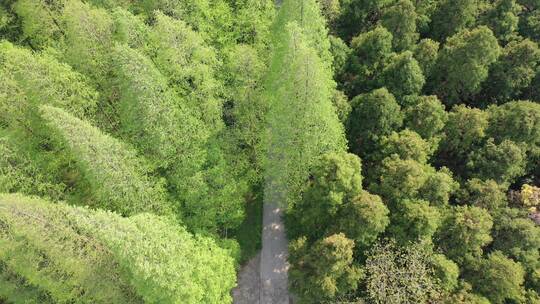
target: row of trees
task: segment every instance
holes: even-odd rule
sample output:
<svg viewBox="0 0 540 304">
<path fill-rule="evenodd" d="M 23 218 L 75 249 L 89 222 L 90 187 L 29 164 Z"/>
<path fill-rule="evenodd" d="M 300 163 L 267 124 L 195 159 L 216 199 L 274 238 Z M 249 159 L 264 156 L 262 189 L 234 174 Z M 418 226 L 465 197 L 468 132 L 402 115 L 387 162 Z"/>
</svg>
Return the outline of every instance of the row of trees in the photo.
<svg viewBox="0 0 540 304">
<path fill-rule="evenodd" d="M 302 186 L 302 195 L 288 207 L 287 230 L 290 238 L 291 286 L 304 303 L 364 302 L 371 303 L 536 303 L 540 300 L 539 270 L 540 228 L 527 215 L 535 213 L 540 200 L 538 151 L 540 136 L 540 106 L 536 92 L 539 56 L 538 39 L 533 33 L 536 4 L 511 1 L 419 1 L 320 1 L 330 32 L 328 38 L 337 90 L 332 99 L 340 120 L 344 123 L 350 151 L 334 150 L 313 160 Z"/>
<path fill-rule="evenodd" d="M 233 0 L 203 1 L 13 0 L 0 2 L 0 193 L 20 193 L 0 196 L 0 303 L 231 303 L 230 290 L 235 284 L 235 268 L 242 253 L 234 232 L 244 219 L 246 206 L 261 182 L 263 126 L 266 114 L 262 86 L 269 60 L 270 27 L 275 17 L 274 1 Z"/>
</svg>

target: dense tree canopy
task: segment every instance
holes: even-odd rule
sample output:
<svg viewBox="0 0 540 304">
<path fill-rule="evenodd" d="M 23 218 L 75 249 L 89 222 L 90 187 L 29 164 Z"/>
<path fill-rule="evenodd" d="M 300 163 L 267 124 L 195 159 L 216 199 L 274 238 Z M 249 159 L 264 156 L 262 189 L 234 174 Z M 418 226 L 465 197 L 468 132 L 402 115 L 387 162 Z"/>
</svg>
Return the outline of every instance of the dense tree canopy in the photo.
<svg viewBox="0 0 540 304">
<path fill-rule="evenodd" d="M 231 303 L 237 265 L 255 256 L 261 244 L 261 204 L 276 203 L 283 212 L 289 246 L 289 287 L 301 303 L 357 303 L 540 304 L 540 2 L 534 0 L 241 0 L 0 0 L 0 303 Z"/>
</svg>

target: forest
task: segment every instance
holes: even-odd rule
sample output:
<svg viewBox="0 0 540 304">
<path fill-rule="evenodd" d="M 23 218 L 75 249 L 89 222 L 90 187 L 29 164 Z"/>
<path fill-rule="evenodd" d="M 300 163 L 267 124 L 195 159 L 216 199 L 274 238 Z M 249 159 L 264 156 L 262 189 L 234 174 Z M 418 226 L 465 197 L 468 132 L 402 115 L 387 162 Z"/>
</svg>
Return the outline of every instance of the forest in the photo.
<svg viewBox="0 0 540 304">
<path fill-rule="evenodd" d="M 231 304 L 241 268 L 262 250 L 262 209 L 268 200 L 282 207 L 288 246 L 288 288 L 295 303 L 418 304 L 540 304 L 540 37 L 540 0 L 0 0 L 0 303 L 130 303 Z"/>
</svg>

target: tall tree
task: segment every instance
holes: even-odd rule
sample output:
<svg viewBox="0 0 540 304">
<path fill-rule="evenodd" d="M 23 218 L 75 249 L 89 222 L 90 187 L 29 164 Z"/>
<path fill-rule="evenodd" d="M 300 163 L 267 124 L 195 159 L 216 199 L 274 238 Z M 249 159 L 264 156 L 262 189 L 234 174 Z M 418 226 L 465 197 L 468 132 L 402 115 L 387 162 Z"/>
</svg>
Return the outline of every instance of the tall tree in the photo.
<svg viewBox="0 0 540 304">
<path fill-rule="evenodd" d="M 465 29 L 448 38 L 446 43 L 439 56 L 431 82 L 432 91 L 447 104 L 451 105 L 457 103 L 461 100 L 465 100 L 480 91 L 481 85 L 487 78 L 490 65 L 495 62 L 500 52 L 497 40 L 490 29 L 484 26 L 481 26 L 472 30 Z"/>
<path fill-rule="evenodd" d="M 393 46 L 396 51 L 408 50 L 412 48 L 418 39 L 419 35 L 416 31 L 417 17 L 414 4 L 409 0 L 401 0 L 386 9 L 382 17 L 382 25 L 388 29 L 393 34 Z"/>
<path fill-rule="evenodd" d="M 134 152 L 121 142 L 103 133 L 98 129 L 87 122 L 79 119 L 60 109 L 50 106 L 41 106 L 40 111 L 42 116 L 46 121 L 49 127 L 55 131 L 63 142 L 67 145 L 77 160 L 80 167 L 88 181 L 92 194 L 90 202 L 93 206 L 115 211 L 125 215 L 131 215 L 147 211 L 165 214 L 169 213 L 170 207 L 165 198 L 165 194 L 162 185 L 152 180 L 148 175 L 148 168 L 143 162 L 139 160 Z"/>
<path fill-rule="evenodd" d="M 276 183 L 289 198 L 296 200 L 307 176 L 308 170 L 316 157 L 326 152 L 337 151 L 343 151 L 345 147 L 345 139 L 342 126 L 337 116 L 336 111 L 331 101 L 331 95 L 335 85 L 333 81 L 330 66 L 319 57 L 319 52 L 309 46 L 314 42 L 304 35 L 302 30 L 294 21 L 281 28 L 287 33 L 286 37 L 280 33 L 276 38 L 276 46 L 275 51 L 267 78 L 267 90 L 266 97 L 269 103 L 269 108 L 267 114 L 267 131 L 263 140 L 264 166 L 268 182 Z"/>
<path fill-rule="evenodd" d="M 436 9 L 431 17 L 430 32 L 431 37 L 440 42 L 444 42 L 447 37 L 451 36 L 464 29 L 465 29 L 473 24 L 479 12 L 479 1 L 475 0 L 460 0 L 456 1 L 450 0 L 443 0 L 438 4 Z"/>
</svg>

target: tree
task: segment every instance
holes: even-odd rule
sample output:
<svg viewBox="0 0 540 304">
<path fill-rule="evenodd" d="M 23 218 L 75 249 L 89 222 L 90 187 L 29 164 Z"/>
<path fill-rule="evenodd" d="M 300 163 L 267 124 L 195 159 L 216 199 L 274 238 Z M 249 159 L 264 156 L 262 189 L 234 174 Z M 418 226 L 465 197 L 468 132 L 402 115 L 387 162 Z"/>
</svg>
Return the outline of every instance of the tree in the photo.
<svg viewBox="0 0 540 304">
<path fill-rule="evenodd" d="M 291 285 L 301 297 L 300 303 L 309 303 L 325 301 L 345 296 L 356 290 L 358 282 L 362 275 L 361 269 L 354 264 L 353 255 L 354 241 L 348 239 L 342 234 L 335 234 L 318 241 L 309 247 L 305 238 L 301 238 L 294 241 L 289 245 L 290 254 L 289 259 L 291 266 L 289 273 L 291 281 Z"/>
<path fill-rule="evenodd" d="M 430 241 L 440 224 L 441 220 L 440 214 L 437 208 L 432 206 L 426 200 L 412 200 L 406 199 L 399 202 L 395 208 L 395 212 L 392 213 L 391 224 L 389 231 L 399 244 L 407 244 L 408 242 L 425 241 Z"/>
<path fill-rule="evenodd" d="M 540 104 L 528 101 L 513 101 L 500 106 L 493 106 L 488 109 L 489 117 L 489 126 L 487 130 L 487 134 L 495 139 L 498 143 L 507 139 L 517 143 L 524 144 L 527 149 L 531 149 L 540 144 Z"/>
<path fill-rule="evenodd" d="M 429 143 L 422 139 L 416 132 L 406 129 L 398 133 L 394 131 L 393 133 L 383 139 L 381 144 L 380 157 L 384 159 L 393 155 L 397 155 L 402 160 L 411 159 L 420 163 L 426 163 L 432 152 Z"/>
<path fill-rule="evenodd" d="M 464 167 L 468 154 L 472 151 L 480 147 L 483 142 L 486 135 L 486 130 L 488 126 L 488 113 L 479 109 L 474 108 L 470 108 L 464 105 L 458 105 L 453 107 L 448 116 L 448 120 L 443 130 L 442 140 L 440 141 L 438 156 L 440 162 L 452 168 L 453 172 L 460 175 L 465 175 L 466 171 Z"/>
<path fill-rule="evenodd" d="M 331 101 L 331 95 L 334 88 L 330 67 L 320 59 L 316 50 L 310 47 L 311 41 L 305 37 L 302 30 L 295 22 L 291 22 L 284 29 L 288 34 L 285 40 L 276 40 L 276 48 L 266 81 L 267 83 L 265 95 L 270 105 L 266 114 L 267 132 L 263 137 L 262 150 L 263 167 L 265 171 L 265 178 L 268 186 L 278 189 L 289 198 L 295 201 L 300 193 L 309 169 L 317 157 L 327 152 L 343 151 L 345 146 L 345 139 L 343 130 Z M 275 39 L 280 39 L 284 36 L 280 34 Z"/>
<path fill-rule="evenodd" d="M 473 24 L 479 11 L 479 4 L 474 0 L 461 0 L 457 1 L 445 0 L 438 4 L 431 18 L 430 29 L 430 35 L 436 40 L 440 42 L 444 42 L 446 38 L 455 34 L 467 28 Z"/>
<path fill-rule="evenodd" d="M 392 33 L 393 39 L 393 48 L 398 51 L 410 50 L 414 45 L 418 39 L 419 35 L 416 31 L 416 23 L 417 15 L 415 11 L 415 7 L 410 0 L 401 0 L 396 3 L 385 10 L 381 20 L 382 25 Z"/>
<path fill-rule="evenodd" d="M 478 274 L 482 276 L 475 276 L 473 285 L 476 290 L 490 300 L 491 303 L 500 304 L 504 303 L 508 300 L 518 301 L 522 299 L 523 289 L 522 285 L 524 280 L 524 271 L 521 265 L 508 258 L 499 251 L 495 251 L 489 254 L 488 259 L 482 260 Z"/>
<path fill-rule="evenodd" d="M 433 96 L 419 96 L 415 98 L 413 103 L 407 107 L 405 107 L 405 126 L 414 131 L 427 140 L 440 136 L 445 125 L 448 120 L 448 114 L 445 110 L 444 105 L 439 101 L 437 97 L 432 95 Z"/>
<path fill-rule="evenodd" d="M 439 284 L 443 290 L 447 292 L 451 292 L 455 290 L 458 286 L 458 280 L 460 273 L 459 266 L 451 260 L 447 258 L 442 254 L 433 254 L 432 259 L 432 263 L 434 271 L 434 276 L 439 280 Z"/>
<path fill-rule="evenodd" d="M 51 131 L 45 124 L 38 111 L 38 106 L 47 104 L 62 108 L 80 118 L 85 117 L 91 119 L 95 116 L 98 93 L 86 82 L 87 78 L 76 72 L 69 66 L 60 62 L 48 54 L 38 54 L 12 44 L 8 42 L 1 42 L 0 47 L 0 60 L 2 64 L 0 71 L 0 118 L 1 132 L 12 145 L 14 153 L 26 155 L 32 163 L 32 171 L 53 183 L 73 186 L 78 184 L 80 180 L 73 165 L 73 159 L 61 145 L 55 144 L 51 138 Z"/>
<path fill-rule="evenodd" d="M 62 30 L 59 26 L 59 21 L 63 4 L 63 0 L 48 1 L 40 0 L 36 1 L 28 0 L 20 0 L 16 1 L 13 1 L 11 8 L 21 22 L 21 38 L 26 39 L 31 46 L 37 48 L 44 48 L 55 44 L 62 34 Z"/>
<path fill-rule="evenodd" d="M 165 193 L 161 184 L 154 181 L 149 177 L 148 167 L 138 158 L 134 152 L 121 142 L 103 133 L 98 129 L 87 122 L 79 119 L 60 109 L 50 106 L 41 106 L 40 111 L 47 124 L 57 135 L 60 141 L 66 144 L 78 162 L 81 170 L 89 183 L 92 206 L 115 211 L 124 215 L 131 215 L 147 211 L 151 211 L 161 214 L 167 214 L 171 208 L 165 199 Z"/>
<path fill-rule="evenodd" d="M 378 77 L 379 86 L 386 86 L 387 89 L 397 97 L 400 98 L 406 95 L 410 95 L 419 94 L 425 83 L 425 79 L 422 73 L 422 71 L 417 61 L 413 56 L 413 52 L 408 51 L 403 52 L 403 53 L 389 57 L 389 62 L 383 69 Z"/>
<path fill-rule="evenodd" d="M 8 225 L 2 225 L 0 257 L 1 265 L 20 278 L 19 282 L 7 282 L 23 288 L 35 287 L 39 293 L 49 296 L 54 303 L 85 301 L 96 303 L 178 303 L 179 299 L 184 303 L 232 303 L 229 291 L 235 283 L 234 263 L 227 251 L 218 247 L 211 239 L 190 234 L 170 220 L 149 214 L 140 214 L 126 219 L 114 213 L 78 207 L 71 207 L 61 203 L 53 204 L 37 199 L 14 195 L 1 195 L 0 200 L 0 220 Z M 0 294 L 0 296 L 9 300 L 16 299 L 17 294 Z"/>
<path fill-rule="evenodd" d="M 518 177 L 522 176 L 525 172 L 525 168 L 526 160 L 524 152 L 518 145 L 509 140 L 504 140 L 499 144 L 495 144 L 494 140 L 490 138 L 483 147 L 476 151 L 474 151 L 469 155 L 469 159 L 467 163 L 467 167 L 470 171 L 470 176 L 485 179 L 492 179 L 500 183 L 506 182 L 511 183 Z"/>
<path fill-rule="evenodd" d="M 371 194 L 364 190 L 341 208 L 338 212 L 336 219 L 329 229 L 330 231 L 341 232 L 354 241 L 357 250 L 365 250 L 370 247 L 380 234 L 384 232 L 390 222 L 388 216 L 390 212 L 379 196 Z"/>
<path fill-rule="evenodd" d="M 301 200 L 292 206 L 288 213 L 288 219 L 290 223 L 288 231 L 292 238 L 297 238 L 301 236 L 307 236 L 309 240 L 314 240 L 322 237 L 326 230 L 338 220 L 338 214 L 342 208 L 352 203 L 355 198 L 362 193 L 362 180 L 360 159 L 355 154 L 341 153 L 328 153 L 321 156 L 313 166 L 309 173 L 310 177 Z M 354 236 L 347 235 L 350 239 Z"/>
<path fill-rule="evenodd" d="M 428 170 L 429 175 L 425 183 L 420 190 L 419 194 L 422 199 L 429 201 L 432 205 L 439 206 L 446 206 L 450 200 L 450 196 L 455 193 L 458 188 L 459 188 L 459 184 L 455 181 L 454 182 L 452 171 L 445 167 L 443 167 L 437 171 L 433 169 Z"/>
<path fill-rule="evenodd" d="M 492 213 L 497 210 L 504 207 L 508 204 L 506 194 L 507 187 L 498 183 L 493 180 L 483 180 L 475 178 L 468 180 L 459 198 L 460 203 L 478 207 L 486 209 Z"/>
<path fill-rule="evenodd" d="M 153 50 L 152 61 L 159 70 L 165 77 L 166 81 L 190 107 L 198 119 L 204 122 L 211 135 L 222 127 L 222 100 L 218 97 L 223 85 L 216 78 L 215 71 L 218 65 L 218 61 L 214 49 L 207 46 L 200 33 L 195 32 L 183 21 L 171 18 L 159 12 L 155 12 L 155 23 L 150 34 Z"/>
<path fill-rule="evenodd" d="M 189 178 L 204 160 L 204 154 L 201 150 L 207 139 L 209 131 L 205 129 L 194 111 L 177 97 L 174 92 L 168 89 L 166 79 L 153 65 L 149 59 L 138 52 L 126 46 L 118 45 L 113 50 L 113 62 L 117 79 L 120 98 L 118 109 L 118 115 L 120 123 L 120 133 L 124 139 L 130 142 L 135 146 L 146 156 L 151 157 L 157 161 L 156 167 L 168 168 L 174 165 L 173 171 L 178 171 L 184 174 L 184 178 Z"/>
<path fill-rule="evenodd" d="M 492 30 L 499 41 L 508 42 L 517 35 L 519 16 L 523 8 L 513 0 L 498 0 L 485 12 L 480 22 L 488 26 Z"/>
<path fill-rule="evenodd" d="M 446 256 L 461 265 L 462 265 L 470 258 L 480 257 L 482 253 L 482 248 L 492 241 L 490 233 L 493 223 L 492 217 L 486 210 L 478 207 L 466 206 L 455 206 L 446 215 L 441 227 L 437 234 L 435 243 L 443 250 Z"/>
<path fill-rule="evenodd" d="M 391 304 L 406 303 L 425 303 L 437 298 L 440 293 L 440 288 L 435 279 L 431 265 L 430 252 L 425 248 L 425 244 L 419 243 L 414 243 L 405 247 L 397 246 L 395 242 L 391 241 L 375 244 L 371 250 L 365 266 L 365 280 L 367 297 L 374 303 L 387 303 Z"/>
<path fill-rule="evenodd" d="M 328 38 L 328 30 L 326 27 L 326 21 L 321 13 L 320 5 L 318 0 L 284 0 L 280 8 L 274 24 L 273 32 L 278 40 L 282 39 L 287 40 L 288 33 L 282 29 L 289 23 L 295 22 L 298 26 L 304 36 L 304 43 L 310 48 L 316 51 L 322 63 L 326 68 L 330 67 L 332 60 L 332 56 L 330 52 L 330 42 Z"/>
<path fill-rule="evenodd" d="M 109 56 L 110 49 L 113 47 L 113 20 L 110 14 L 106 10 L 99 8 L 93 8 L 88 4 L 75 0 L 66 2 L 61 15 L 62 29 L 65 38 L 61 47 L 64 59 L 76 70 L 86 75 L 92 79 L 94 83 L 102 87 L 107 87 L 108 75 L 110 65 Z"/>
<path fill-rule="evenodd" d="M 66 185 L 54 180 L 53 176 L 49 175 L 34 163 L 32 158 L 27 151 L 21 151 L 11 143 L 7 137 L 0 137 L 0 193 L 21 193 L 29 195 L 37 195 L 54 200 L 59 200 L 63 198 L 66 191 Z"/>
<path fill-rule="evenodd" d="M 213 1 L 203 0 L 192 0 L 179 2 L 172 0 L 143 0 L 134 5 L 135 8 L 144 12 L 148 18 L 152 18 L 155 11 L 160 11 L 169 16 L 185 22 L 204 37 L 205 41 L 220 49 L 224 48 L 232 44 L 235 39 L 236 32 L 232 30 L 234 26 L 233 13 L 228 1 L 222 0 Z"/>
<path fill-rule="evenodd" d="M 483 91 L 480 95 L 485 95 L 485 98 L 494 103 L 503 103 L 510 100 L 515 97 L 520 95 L 522 91 L 530 85 L 535 75 L 538 63 L 540 60 L 540 50 L 535 42 L 526 39 L 519 41 L 512 41 L 506 45 L 502 52 L 501 57 L 493 65 L 490 69 L 488 80 L 483 85 Z"/>
<path fill-rule="evenodd" d="M 402 126 L 402 116 L 401 109 L 394 97 L 387 89 L 383 88 L 355 97 L 351 102 L 352 110 L 347 123 L 347 132 L 351 146 L 351 150 L 363 157 L 374 150 L 383 137 L 388 135 Z"/>
<path fill-rule="evenodd" d="M 427 80 L 431 75 L 434 64 L 435 65 L 438 55 L 440 43 L 430 39 L 426 38 L 419 41 L 414 48 L 414 56 L 422 70 L 422 72 Z"/>
<path fill-rule="evenodd" d="M 352 96 L 372 90 L 374 87 L 375 78 L 382 69 L 387 59 L 392 53 L 392 35 L 385 27 L 378 26 L 369 32 L 363 33 L 352 39 L 351 44 L 352 51 L 347 64 L 346 74 L 347 78 L 345 84 L 347 93 Z"/>
<path fill-rule="evenodd" d="M 372 186 L 374 192 L 382 196 L 385 201 L 391 206 L 396 206 L 401 201 L 407 199 L 413 199 L 418 197 L 420 189 L 424 186 L 429 176 L 425 164 L 423 164 L 411 159 L 401 159 L 395 155 L 396 156 L 389 157 L 383 160 L 378 175 L 378 184 Z"/>
<path fill-rule="evenodd" d="M 364 0 L 358 1 L 346 0 L 341 2 L 342 7 L 342 11 L 341 15 L 337 22 L 340 36 L 347 40 L 356 35 L 364 28 L 370 28 L 379 18 L 382 15 L 383 9 L 394 2 L 390 0 Z"/>
<path fill-rule="evenodd" d="M 461 100 L 466 99 L 479 92 L 482 84 L 488 76 L 488 71 L 491 64 L 495 62 L 500 52 L 496 39 L 491 30 L 484 26 L 481 26 L 471 30 L 464 29 L 449 38 L 440 53 L 431 82 L 432 91 L 447 104 L 451 105 L 457 103 Z M 447 1 L 447 3 L 454 5 L 452 1 Z"/>
</svg>

